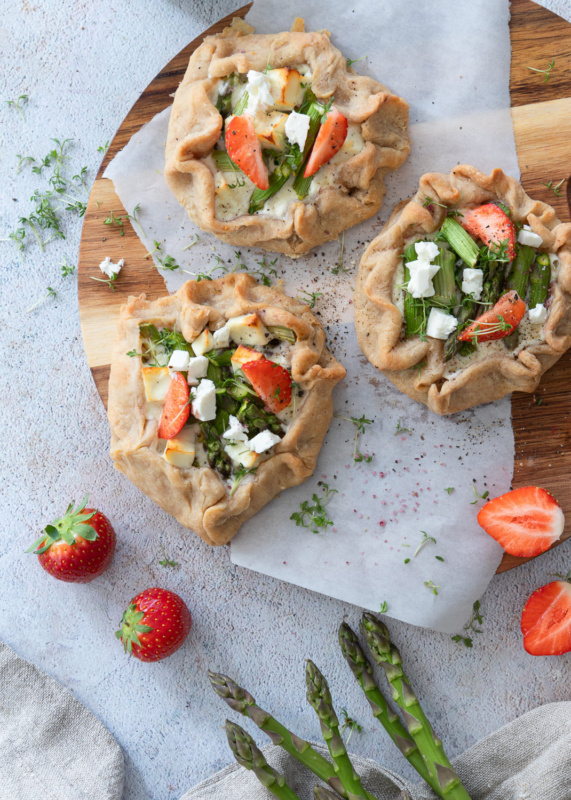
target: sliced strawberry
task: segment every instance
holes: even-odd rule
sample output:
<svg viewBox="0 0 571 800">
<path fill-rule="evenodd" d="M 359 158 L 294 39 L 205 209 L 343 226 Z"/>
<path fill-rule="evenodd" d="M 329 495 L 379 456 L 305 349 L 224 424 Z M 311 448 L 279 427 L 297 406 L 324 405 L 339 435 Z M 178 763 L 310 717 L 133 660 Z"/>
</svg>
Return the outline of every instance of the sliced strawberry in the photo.
<svg viewBox="0 0 571 800">
<path fill-rule="evenodd" d="M 189 402 L 190 394 L 188 384 L 181 372 L 175 372 L 171 379 L 166 395 L 158 430 L 158 437 L 164 439 L 173 439 L 182 429 L 189 417 L 190 411 L 190 406 Z"/>
<path fill-rule="evenodd" d="M 232 117 L 227 127 L 225 137 L 226 148 L 229 156 L 260 190 L 268 190 L 269 184 L 268 171 L 262 157 L 262 153 L 252 119 L 247 113 Z"/>
<path fill-rule="evenodd" d="M 347 136 L 348 126 L 348 121 L 346 117 L 333 106 L 328 113 L 325 120 L 320 127 L 308 160 L 304 173 L 304 177 L 309 177 L 313 175 L 338 152 L 344 143 Z"/>
<path fill-rule="evenodd" d="M 290 404 L 292 396 L 292 381 L 289 372 L 280 365 L 263 357 L 262 359 L 242 364 L 242 370 L 257 393 L 272 412 L 276 413 L 281 411 Z"/>
<path fill-rule="evenodd" d="M 507 240 L 508 246 L 506 253 L 511 261 L 515 258 L 515 228 L 513 223 L 507 215 L 499 206 L 492 203 L 488 203 L 475 209 L 465 210 L 459 220 L 464 229 L 474 237 L 479 239 L 490 249 L 497 250 L 500 244 Z"/>
<path fill-rule="evenodd" d="M 490 501 L 478 513 L 478 522 L 487 533 L 499 542 L 507 553 L 520 557 L 533 557 L 545 552 L 561 536 L 565 523 L 563 511 L 552 495 L 542 488 L 530 486 L 516 489 Z"/>
<path fill-rule="evenodd" d="M 521 620 L 521 628 L 524 638 L 524 649 L 532 655 L 559 655 L 571 651 L 571 582 L 571 572 L 565 580 L 561 580 L 550 583 L 538 589 L 531 595 L 524 608 Z"/>
<path fill-rule="evenodd" d="M 511 334 L 521 321 L 526 311 L 526 305 L 515 290 L 511 290 L 502 296 L 494 306 L 479 317 L 459 334 L 458 341 L 475 341 L 476 343 L 499 339 Z"/>
</svg>

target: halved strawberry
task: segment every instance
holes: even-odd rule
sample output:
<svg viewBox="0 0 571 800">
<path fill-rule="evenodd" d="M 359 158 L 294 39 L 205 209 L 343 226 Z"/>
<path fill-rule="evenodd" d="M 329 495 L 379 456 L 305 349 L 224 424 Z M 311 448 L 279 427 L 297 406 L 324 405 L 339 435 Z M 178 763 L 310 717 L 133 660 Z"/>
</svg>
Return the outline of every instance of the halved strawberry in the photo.
<svg viewBox="0 0 571 800">
<path fill-rule="evenodd" d="M 158 437 L 164 439 L 172 439 L 180 432 L 188 419 L 190 412 L 190 405 L 189 401 L 190 395 L 189 386 L 182 373 L 176 371 L 172 377 L 166 395 L 158 430 Z"/>
<path fill-rule="evenodd" d="M 571 572 L 564 579 L 552 582 L 538 589 L 531 595 L 524 608 L 521 620 L 521 628 L 524 638 L 524 649 L 532 655 L 559 655 L 571 651 Z"/>
<path fill-rule="evenodd" d="M 280 412 L 290 404 L 292 396 L 292 380 L 288 371 L 280 365 L 265 358 L 242 364 L 242 370 L 257 393 L 262 399 L 267 407 L 274 413 Z"/>
<path fill-rule="evenodd" d="M 320 127 L 308 160 L 304 173 L 304 177 L 309 177 L 313 175 L 338 152 L 344 143 L 347 136 L 348 126 L 348 121 L 346 117 L 334 107 L 332 107 Z"/>
<path fill-rule="evenodd" d="M 515 228 L 513 223 L 507 215 L 499 206 L 492 203 L 488 203 L 477 208 L 463 211 L 463 216 L 459 220 L 464 229 L 474 237 L 479 239 L 489 248 L 496 251 L 500 244 L 507 240 L 508 244 L 506 253 L 511 261 L 515 258 Z"/>
<path fill-rule="evenodd" d="M 242 114 L 231 119 L 227 127 L 225 137 L 226 148 L 229 156 L 259 189 L 265 190 L 269 188 L 268 171 L 262 157 L 262 153 L 252 119 L 248 114 Z"/>
<path fill-rule="evenodd" d="M 478 343 L 502 338 L 511 334 L 521 321 L 526 311 L 526 305 L 515 290 L 511 290 L 502 296 L 493 307 L 480 316 L 460 333 L 457 338 L 461 341 L 474 341 Z"/>
<path fill-rule="evenodd" d="M 530 486 L 513 490 L 488 502 L 478 513 L 478 522 L 487 533 L 499 542 L 507 553 L 520 557 L 533 557 L 545 552 L 562 534 L 565 522 L 563 511 L 551 494 L 542 488 Z"/>
</svg>

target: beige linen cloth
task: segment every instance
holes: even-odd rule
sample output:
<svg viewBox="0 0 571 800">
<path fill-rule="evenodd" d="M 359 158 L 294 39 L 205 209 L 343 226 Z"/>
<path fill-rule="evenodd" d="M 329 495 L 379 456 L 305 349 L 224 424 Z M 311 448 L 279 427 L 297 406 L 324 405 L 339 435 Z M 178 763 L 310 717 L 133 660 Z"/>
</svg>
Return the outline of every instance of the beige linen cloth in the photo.
<svg viewBox="0 0 571 800">
<path fill-rule="evenodd" d="M 98 719 L 72 696 L 70 692 L 32 664 L 19 657 L 7 646 L 0 641 L 0 800 L 122 800 L 124 773 L 123 756 L 119 745 Z"/>
<path fill-rule="evenodd" d="M 484 739 L 454 760 L 454 765 L 473 800 L 571 800 L 571 702 L 561 702 L 546 705 L 533 710 Z M 250 772 L 233 763 L 188 792 L 181 800 L 268 800 L 273 796 L 260 785 Z M 380 800 L 397 800 L 402 788 L 407 788 L 414 800 L 434 800 L 435 796 L 427 786 L 409 784 L 397 775 L 381 768 L 373 761 L 355 756 L 352 760 L 366 788 Z M 286 776 L 287 781 L 303 800 L 313 798 L 313 785 L 320 781 L 279 747 L 271 745 L 263 749 L 270 765 Z M 328 754 L 325 747 L 314 745 L 324 755 Z M 385 733 L 379 728 L 379 737 Z"/>
</svg>

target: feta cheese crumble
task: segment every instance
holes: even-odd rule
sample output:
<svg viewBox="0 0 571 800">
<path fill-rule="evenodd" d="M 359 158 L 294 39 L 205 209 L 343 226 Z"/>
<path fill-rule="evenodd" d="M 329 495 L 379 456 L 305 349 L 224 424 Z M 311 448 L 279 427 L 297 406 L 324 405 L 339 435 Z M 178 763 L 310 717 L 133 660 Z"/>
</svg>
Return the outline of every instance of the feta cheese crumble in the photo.
<svg viewBox="0 0 571 800">
<path fill-rule="evenodd" d="M 251 439 L 250 439 L 248 443 L 251 451 L 259 454 L 264 452 L 272 447 L 280 441 L 280 437 L 272 432 L 266 430 L 259 433 Z"/>
<path fill-rule="evenodd" d="M 267 74 L 251 70 L 247 73 L 247 83 L 244 90 L 248 93 L 248 101 L 246 111 L 254 116 L 260 111 L 264 111 L 275 103 L 271 91 L 271 81 Z"/>
<path fill-rule="evenodd" d="M 519 231 L 517 239 L 519 244 L 526 245 L 533 247 L 538 247 L 544 242 L 541 236 L 533 231 L 531 227 L 527 225 L 523 225 L 522 229 Z"/>
<path fill-rule="evenodd" d="M 186 371 L 189 365 L 190 355 L 187 350 L 174 350 L 169 360 L 168 365 L 170 371 Z"/>
<path fill-rule="evenodd" d="M 530 322 L 537 324 L 543 324 L 546 320 L 548 314 L 547 310 L 543 304 L 538 304 L 533 308 L 528 310 L 528 314 Z"/>
<path fill-rule="evenodd" d="M 449 334 L 457 328 L 458 322 L 454 316 L 446 313 L 440 309 L 432 307 L 428 320 L 426 333 L 428 337 L 444 340 L 448 338 Z"/>
<path fill-rule="evenodd" d="M 308 115 L 292 111 L 288 116 L 285 125 L 285 133 L 290 143 L 299 145 L 300 151 L 303 151 L 309 129 L 310 119 Z"/>
<path fill-rule="evenodd" d="M 463 293 L 467 295 L 472 295 L 474 299 L 478 300 L 480 299 L 483 287 L 483 270 L 471 268 L 464 268 L 463 273 L 463 278 L 461 288 Z"/>
<path fill-rule="evenodd" d="M 419 261 L 433 261 L 439 253 L 439 247 L 433 242 L 424 242 L 420 241 L 415 243 L 415 250 Z"/>
<path fill-rule="evenodd" d="M 411 276 L 407 288 L 408 292 L 415 298 L 423 298 L 433 296 L 435 292 L 432 279 L 439 270 L 441 266 L 430 263 L 439 253 L 439 247 L 433 242 L 416 242 L 415 249 L 418 259 L 407 264 Z"/>
<path fill-rule="evenodd" d="M 212 333 L 212 338 L 213 344 L 215 349 L 227 348 L 230 343 L 230 332 L 227 324 L 221 328 L 217 330 Z"/>
<path fill-rule="evenodd" d="M 206 377 L 208 366 L 208 359 L 202 355 L 190 357 L 187 367 L 188 371 L 188 383 L 196 385 L 198 383 L 198 379 Z"/>
<path fill-rule="evenodd" d="M 192 396 L 192 402 L 191 406 L 193 416 L 200 421 L 210 421 L 216 417 L 216 392 L 214 383 L 208 379 L 203 379 L 198 386 Z"/>
<path fill-rule="evenodd" d="M 229 415 L 229 428 L 223 433 L 223 437 L 234 442 L 243 441 L 241 442 L 246 442 L 248 438 L 247 430 L 234 415 Z"/>
<path fill-rule="evenodd" d="M 113 263 L 110 257 L 106 257 L 99 265 L 100 270 L 108 277 L 111 279 L 113 275 L 118 275 L 124 265 L 124 259 L 120 259 L 117 263 Z"/>
</svg>

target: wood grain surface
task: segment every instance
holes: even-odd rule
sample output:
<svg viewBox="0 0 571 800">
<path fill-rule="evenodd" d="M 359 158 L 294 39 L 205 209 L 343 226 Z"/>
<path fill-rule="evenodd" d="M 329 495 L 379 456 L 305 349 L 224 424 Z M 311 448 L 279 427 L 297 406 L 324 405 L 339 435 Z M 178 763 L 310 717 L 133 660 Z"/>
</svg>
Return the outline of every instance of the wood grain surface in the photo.
<svg viewBox="0 0 571 800">
<path fill-rule="evenodd" d="M 220 32 L 236 16 L 245 16 L 251 5 L 246 5 L 216 24 L 186 47 L 155 77 L 127 115 L 106 153 L 90 195 L 82 233 L 78 266 L 78 288 L 80 320 L 88 361 L 101 398 L 106 406 L 110 358 L 115 335 L 115 320 L 121 306 L 129 296 L 144 291 L 152 300 L 166 293 L 165 283 L 130 225 L 126 225 L 122 237 L 117 228 L 102 225 L 111 208 L 118 215 L 125 212 L 110 182 L 102 177 L 106 166 L 138 130 L 172 102 L 171 97 L 183 76 L 190 56 L 205 36 Z M 570 214 L 566 183 L 558 197 L 543 184 L 569 177 L 571 169 L 571 24 L 529 0 L 512 0 L 510 29 L 512 45 L 510 88 L 515 138 L 523 185 L 529 194 L 554 206 L 561 220 L 570 221 Z M 571 472 L 571 423 L 569 419 L 569 387 L 571 383 L 571 354 L 571 350 L 545 375 L 535 395 L 513 394 L 512 405 L 515 447 L 514 486 L 541 484 L 558 498 L 571 521 L 571 493 L 568 489 L 568 476 Z M 128 263 L 113 293 L 89 277 L 97 274 L 103 252 L 115 261 L 123 257 Z M 527 560 L 505 555 L 498 572 L 510 569 Z M 528 67 L 545 69 L 553 58 L 556 62 L 546 83 L 540 74 L 530 71 Z M 571 536 L 570 522 L 562 538 Z"/>
</svg>

